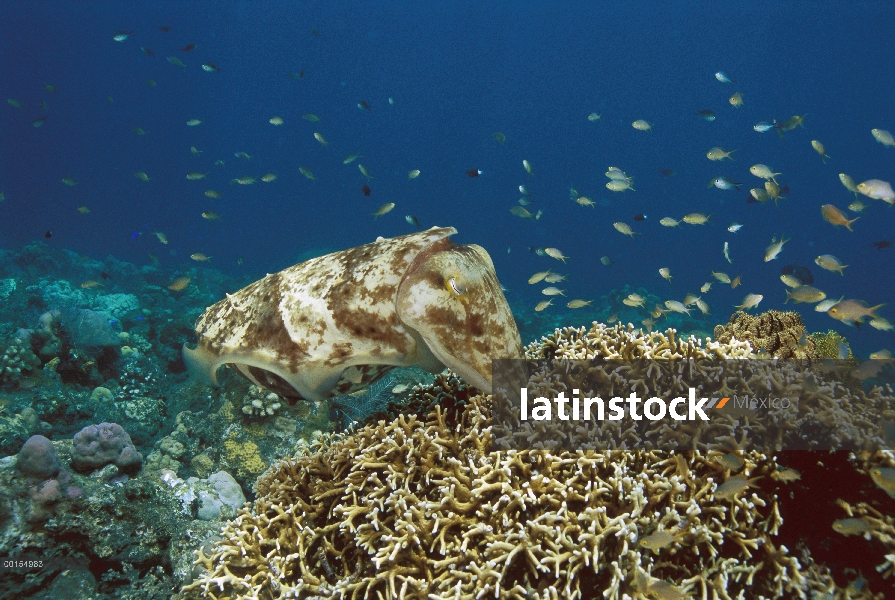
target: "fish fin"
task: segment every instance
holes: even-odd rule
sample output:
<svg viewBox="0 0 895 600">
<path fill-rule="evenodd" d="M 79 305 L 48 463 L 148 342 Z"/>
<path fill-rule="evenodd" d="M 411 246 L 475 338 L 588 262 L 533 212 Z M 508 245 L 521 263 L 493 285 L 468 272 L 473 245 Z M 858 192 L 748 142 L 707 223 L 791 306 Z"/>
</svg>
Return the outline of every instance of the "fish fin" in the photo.
<svg viewBox="0 0 895 600">
<path fill-rule="evenodd" d="M 882 304 L 869 308 L 869 316 L 870 316 L 874 318 L 878 318 L 880 317 L 873 312 L 881 308 L 887 304 L 883 303 Z"/>
</svg>

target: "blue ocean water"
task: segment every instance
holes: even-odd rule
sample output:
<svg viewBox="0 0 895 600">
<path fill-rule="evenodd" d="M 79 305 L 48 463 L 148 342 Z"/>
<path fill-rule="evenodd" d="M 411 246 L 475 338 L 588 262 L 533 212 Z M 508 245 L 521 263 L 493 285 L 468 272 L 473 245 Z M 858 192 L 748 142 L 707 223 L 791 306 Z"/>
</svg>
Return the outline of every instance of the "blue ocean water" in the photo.
<svg viewBox="0 0 895 600">
<path fill-rule="evenodd" d="M 423 226 L 455 226 L 458 243 L 479 243 L 490 252 L 513 307 L 532 307 L 545 297 L 525 280 L 550 267 L 569 276 L 560 286 L 569 298 L 595 299 L 625 285 L 678 301 L 721 271 L 743 279 L 737 290 L 717 283 L 705 297 L 717 322 L 723 322 L 748 292 L 765 295 L 759 310 L 785 308 L 780 269 L 789 264 L 807 266 L 830 299 L 844 296 L 876 304 L 893 302 L 895 247 L 877 251 L 872 242 L 895 241 L 895 208 L 874 199 L 861 215 L 845 209 L 856 198 L 840 184 L 839 172 L 862 180 L 895 178 L 895 150 L 875 142 L 870 129 L 895 130 L 894 7 L 885 2 L 759 2 L 593 3 L 131 2 L 37 2 L 0 5 L 0 91 L 22 108 L 3 103 L 0 115 L 0 247 L 11 250 L 35 240 L 97 258 L 109 255 L 144 265 L 153 253 L 163 265 L 193 267 L 191 253 L 212 256 L 204 265 L 252 280 L 308 257 L 415 230 L 403 217 L 414 214 Z M 893 345 L 893 333 L 849 327 L 803 303 L 798 309 L 810 331 L 840 330 L 860 356 Z M 763 183 L 748 172 L 756 162 L 772 166 L 790 191 L 780 204 L 747 204 L 748 190 Z M 805 126 L 784 134 L 754 132 L 754 123 L 806 114 Z M 857 217 L 853 232 L 824 222 L 819 208 L 828 202 Z M 709 225 L 665 229 L 658 220 L 694 212 L 712 214 Z M 604 188 L 609 165 L 633 176 L 635 190 L 616 194 Z M 511 215 L 524 184 L 542 215 L 536 222 Z M 843 277 L 813 264 L 818 254 L 833 254 L 849 265 Z M 778 235 L 790 238 L 778 260 L 763 262 L 764 248 Z M 740 191 L 706 188 L 720 174 L 744 183 Z M 735 150 L 734 161 L 710 162 L 704 154 L 714 146 Z M 528 249 L 553 246 L 569 257 L 565 265 Z M 597 202 L 592 209 L 571 201 L 569 187 Z M 810 140 L 821 140 L 831 157 L 824 165 Z M 619 220 L 638 233 L 626 238 L 611 226 Z M 395 210 L 375 220 L 370 213 L 390 201 Z M 260 178 L 253 186 L 227 183 L 245 175 Z M 568 324 L 585 324 L 585 312 L 568 313 Z M 652 123 L 651 132 L 631 128 L 637 118 Z M 727 102 L 735 91 L 744 95 L 741 109 Z M 710 108 L 718 117 L 710 123 L 695 113 Z M 745 225 L 736 235 L 726 230 L 733 220 Z M 669 284 L 657 274 L 667 266 L 674 277 Z M 717 70 L 728 74 L 735 84 L 716 81 Z M 200 181 L 185 178 L 194 170 L 209 174 Z M 118 31 L 134 32 L 121 43 L 112 39 Z M 895 309 L 885 306 L 879 314 L 892 321 Z M 205 210 L 221 215 L 220 221 L 201 218 Z M 303 177 L 298 168 L 310 168 L 317 181 Z M 549 309 L 551 315 L 566 310 L 562 301 Z M 272 183 L 259 181 L 266 172 L 278 175 Z M 210 188 L 222 193 L 218 200 L 203 195 Z M 352 152 L 362 155 L 354 163 L 342 164 Z M 163 232 L 171 243 L 162 246 L 155 233 Z M 728 241 L 732 265 L 721 253 Z M 205 72 L 206 61 L 221 71 Z"/>
</svg>

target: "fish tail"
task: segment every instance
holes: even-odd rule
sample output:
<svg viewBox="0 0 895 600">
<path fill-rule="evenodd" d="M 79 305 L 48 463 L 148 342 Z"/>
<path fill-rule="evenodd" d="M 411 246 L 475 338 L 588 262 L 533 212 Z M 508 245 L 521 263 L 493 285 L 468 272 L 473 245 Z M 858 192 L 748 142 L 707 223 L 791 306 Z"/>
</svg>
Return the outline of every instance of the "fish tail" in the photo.
<svg viewBox="0 0 895 600">
<path fill-rule="evenodd" d="M 879 318 L 880 317 L 873 312 L 881 308 L 887 304 L 883 303 L 876 306 L 872 307 L 868 309 L 868 316 L 870 316 L 875 319 Z"/>
<path fill-rule="evenodd" d="M 857 217 L 857 218 L 850 220 L 846 220 L 845 226 L 846 226 L 849 231 L 853 231 L 850 224 L 858 220 L 861 217 Z"/>
</svg>

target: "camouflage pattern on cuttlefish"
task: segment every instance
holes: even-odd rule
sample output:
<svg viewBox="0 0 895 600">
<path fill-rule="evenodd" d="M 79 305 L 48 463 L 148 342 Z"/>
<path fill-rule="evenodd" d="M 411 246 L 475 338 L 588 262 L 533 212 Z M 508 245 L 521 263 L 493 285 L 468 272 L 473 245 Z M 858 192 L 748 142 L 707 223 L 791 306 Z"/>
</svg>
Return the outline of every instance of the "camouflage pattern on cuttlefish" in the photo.
<svg viewBox="0 0 895 600">
<path fill-rule="evenodd" d="M 478 245 L 456 245 L 448 239 L 457 229 L 439 228 L 375 242 L 309 260 L 259 280 L 206 309 L 195 326 L 199 344 L 194 350 L 184 346 L 183 357 L 190 370 L 211 385 L 218 385 L 217 372 L 221 365 L 228 365 L 254 383 L 287 398 L 317 401 L 365 388 L 394 367 L 418 366 L 433 373 L 449 367 L 470 384 L 490 394 L 491 390 L 491 361 L 495 358 L 522 358 L 521 338 L 487 252 Z"/>
</svg>

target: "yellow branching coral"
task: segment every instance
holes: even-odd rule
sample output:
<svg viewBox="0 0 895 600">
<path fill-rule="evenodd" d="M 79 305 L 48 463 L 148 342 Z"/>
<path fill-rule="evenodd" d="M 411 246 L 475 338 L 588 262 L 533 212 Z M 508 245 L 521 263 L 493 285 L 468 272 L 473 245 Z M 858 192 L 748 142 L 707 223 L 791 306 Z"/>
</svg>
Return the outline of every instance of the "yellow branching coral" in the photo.
<svg viewBox="0 0 895 600">
<path fill-rule="evenodd" d="M 795 556 L 775 539 L 782 523 L 777 495 L 781 470 L 773 457 L 755 452 L 727 453 L 700 451 L 679 454 L 649 450 L 585 452 L 492 451 L 491 397 L 474 394 L 455 377 L 439 376 L 417 399 L 464 398 L 459 402 L 436 405 L 425 419 L 412 415 L 371 424 L 345 435 L 329 436 L 310 453 L 278 463 L 256 481 L 256 501 L 222 529 L 222 541 L 196 561 L 200 576 L 182 590 L 185 597 L 236 598 L 295 598 L 534 599 L 754 598 L 807 597 L 814 591 L 840 593 L 829 574 L 803 556 Z M 752 356 L 748 343 L 733 340 L 729 345 L 679 338 L 672 330 L 645 334 L 638 329 L 597 325 L 591 328 L 558 330 L 527 349 L 527 356 L 624 357 L 630 358 L 716 355 L 720 358 Z"/>
</svg>

